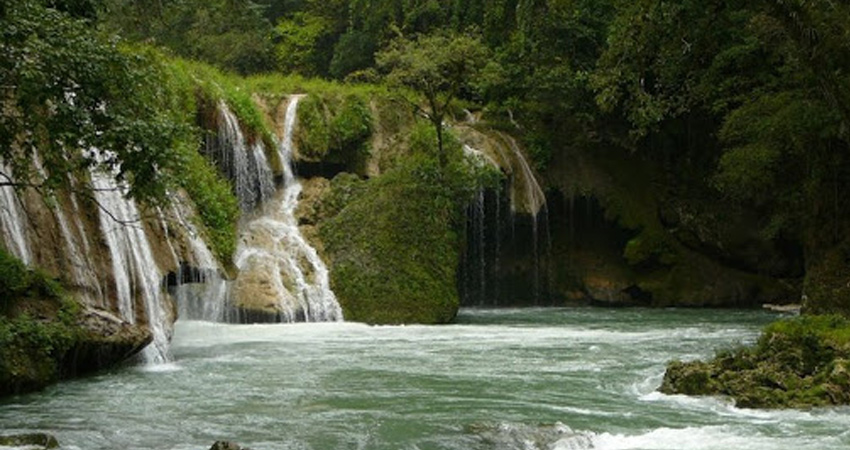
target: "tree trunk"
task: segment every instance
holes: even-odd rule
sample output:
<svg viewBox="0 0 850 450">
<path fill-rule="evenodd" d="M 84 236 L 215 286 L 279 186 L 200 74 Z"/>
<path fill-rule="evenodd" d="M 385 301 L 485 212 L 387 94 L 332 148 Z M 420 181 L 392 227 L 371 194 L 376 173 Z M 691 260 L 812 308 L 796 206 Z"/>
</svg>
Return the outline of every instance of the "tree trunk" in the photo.
<svg viewBox="0 0 850 450">
<path fill-rule="evenodd" d="M 441 119 L 438 121 L 434 121 L 433 123 L 436 129 L 438 145 L 438 151 L 439 161 L 441 169 L 444 169 L 447 165 L 447 156 L 444 149 L 443 134 L 442 121 Z"/>
</svg>

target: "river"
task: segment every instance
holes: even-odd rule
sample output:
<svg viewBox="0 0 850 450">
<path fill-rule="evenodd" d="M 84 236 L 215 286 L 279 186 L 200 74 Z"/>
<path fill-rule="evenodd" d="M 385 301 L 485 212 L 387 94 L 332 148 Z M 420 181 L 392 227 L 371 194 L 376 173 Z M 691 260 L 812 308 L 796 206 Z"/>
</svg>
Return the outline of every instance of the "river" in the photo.
<svg viewBox="0 0 850 450">
<path fill-rule="evenodd" d="M 297 449 L 609 449 L 704 449 L 825 450 L 850 448 L 850 408 L 806 411 L 770 411 L 737 409 L 726 400 L 662 395 L 656 392 L 667 360 L 712 356 L 715 349 L 753 342 L 760 327 L 778 316 L 758 311 L 606 309 L 572 308 L 565 309 L 463 310 L 453 326 L 369 326 L 352 323 L 331 323 L 276 325 L 233 325 L 178 321 L 172 345 L 174 364 L 128 367 L 86 378 L 62 383 L 37 393 L 0 400 L 0 431 L 51 431 L 67 449 L 207 449 L 215 440 L 231 440 L 258 450 Z"/>
</svg>

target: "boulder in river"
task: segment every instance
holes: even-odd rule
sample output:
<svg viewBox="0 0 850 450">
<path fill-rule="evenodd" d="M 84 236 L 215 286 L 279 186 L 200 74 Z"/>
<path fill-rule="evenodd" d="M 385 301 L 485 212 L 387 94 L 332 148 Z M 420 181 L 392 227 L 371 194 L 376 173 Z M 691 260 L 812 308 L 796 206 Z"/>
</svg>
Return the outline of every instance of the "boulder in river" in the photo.
<svg viewBox="0 0 850 450">
<path fill-rule="evenodd" d="M 241 446 L 235 443 L 227 441 L 216 441 L 209 450 L 249 450 L 251 449 L 241 447 Z"/>
<path fill-rule="evenodd" d="M 42 449 L 50 449 L 59 448 L 59 444 L 55 437 L 46 433 L 25 433 L 27 434 L 5 435 L 0 436 L 0 446 L 17 447 L 22 447 Z"/>
</svg>

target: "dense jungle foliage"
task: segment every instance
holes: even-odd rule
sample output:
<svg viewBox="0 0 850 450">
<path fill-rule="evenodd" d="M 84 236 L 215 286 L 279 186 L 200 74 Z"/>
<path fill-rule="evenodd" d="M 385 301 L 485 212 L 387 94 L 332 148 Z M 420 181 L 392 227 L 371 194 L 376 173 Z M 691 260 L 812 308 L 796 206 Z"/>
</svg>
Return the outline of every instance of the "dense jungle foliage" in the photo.
<svg viewBox="0 0 850 450">
<path fill-rule="evenodd" d="M 149 48 L 179 57 L 203 61 L 240 74 L 281 73 L 346 81 L 398 84 L 421 94 L 414 102 L 438 125 L 456 98 L 469 109 L 485 111 L 490 121 L 521 135 L 538 169 L 544 171 L 558 154 L 570 148 L 618 148 L 660 168 L 666 178 L 665 190 L 721 199 L 728 208 L 758 212 L 763 237 L 798 242 L 805 254 L 806 290 L 813 311 L 840 311 L 850 304 L 847 270 L 850 253 L 850 198 L 846 193 L 850 177 L 850 5 L 823 0 L 710 0 L 706 1 L 616 0 L 3 0 L 0 4 L 2 35 L 0 152 L 7 161 L 31 155 L 25 149 L 38 147 L 51 177 L 41 183 L 48 189 L 62 184 L 61 173 L 102 163 L 117 170 L 132 186 L 131 194 L 144 199 L 161 199 L 174 173 L 185 173 L 186 157 L 174 157 L 176 148 L 193 139 L 191 127 L 173 117 L 181 98 L 169 90 L 168 75 Z M 85 154 L 79 159 L 65 157 L 68 147 L 82 144 L 115 149 L 105 163 Z M 27 180 L 28 173 L 16 173 L 15 180 Z"/>
</svg>

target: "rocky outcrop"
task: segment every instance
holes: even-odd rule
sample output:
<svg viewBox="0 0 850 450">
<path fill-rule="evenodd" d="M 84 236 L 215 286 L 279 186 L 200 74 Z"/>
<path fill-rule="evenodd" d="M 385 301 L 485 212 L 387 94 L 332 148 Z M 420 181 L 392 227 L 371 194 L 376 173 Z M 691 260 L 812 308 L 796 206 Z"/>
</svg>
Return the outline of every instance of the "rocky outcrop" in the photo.
<svg viewBox="0 0 850 450">
<path fill-rule="evenodd" d="M 722 352 L 710 361 L 670 362 L 659 390 L 664 393 L 700 396 L 714 395 L 731 397 L 740 408 L 804 408 L 850 404 L 850 322 L 838 316 L 810 316 L 771 324 L 764 332 L 755 346 Z"/>
<path fill-rule="evenodd" d="M 57 283 L 41 271 L 29 269 L 0 249 L 0 298 L 4 298 L 0 305 L 0 395 L 16 394 L 40 389 L 57 380 L 104 369 L 121 362 L 141 351 L 153 338 L 149 327 L 133 324 L 105 310 L 81 305 Z"/>
<path fill-rule="evenodd" d="M 455 282 L 460 243 L 452 227 L 455 208 L 440 187 L 420 180 L 412 167 L 405 167 L 368 182 L 346 201 L 338 199 L 348 196 L 347 179 L 335 180 L 327 202 L 344 204 L 340 212 L 320 226 L 320 231 L 332 269 L 332 285 L 348 320 L 382 324 L 419 323 L 447 323 L 455 317 L 459 304 Z"/>
<path fill-rule="evenodd" d="M 80 313 L 78 321 L 79 329 L 76 341 L 64 357 L 61 363 L 61 372 L 63 377 L 70 377 L 103 370 L 128 359 L 139 352 L 152 342 L 153 338 L 150 328 L 134 325 L 106 311 L 97 309 L 88 309 Z"/>
</svg>

